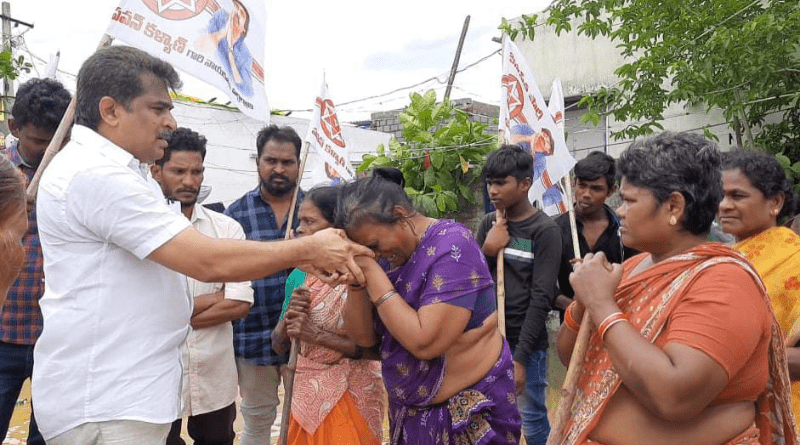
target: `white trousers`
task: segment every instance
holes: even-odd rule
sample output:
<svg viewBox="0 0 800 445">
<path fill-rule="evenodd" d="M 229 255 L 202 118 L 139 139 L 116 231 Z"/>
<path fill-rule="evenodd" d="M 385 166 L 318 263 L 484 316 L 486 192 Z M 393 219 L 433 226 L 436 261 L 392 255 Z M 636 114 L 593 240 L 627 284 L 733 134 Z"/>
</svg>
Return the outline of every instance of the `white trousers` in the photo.
<svg viewBox="0 0 800 445">
<path fill-rule="evenodd" d="M 46 441 L 47 445 L 164 445 L 172 424 L 156 424 L 131 420 L 113 420 L 111 421 L 85 423 L 73 428 Z"/>
</svg>

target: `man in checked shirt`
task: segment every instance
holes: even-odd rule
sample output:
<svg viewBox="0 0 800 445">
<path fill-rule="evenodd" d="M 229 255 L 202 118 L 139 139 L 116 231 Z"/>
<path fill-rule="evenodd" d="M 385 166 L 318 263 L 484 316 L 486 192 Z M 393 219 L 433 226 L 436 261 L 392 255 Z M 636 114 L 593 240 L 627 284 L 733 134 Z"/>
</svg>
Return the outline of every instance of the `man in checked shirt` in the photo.
<svg viewBox="0 0 800 445">
<path fill-rule="evenodd" d="M 39 300 L 44 292 L 43 260 L 36 220 L 35 206 L 29 202 L 29 230 L 22 240 L 26 253 L 26 260 L 15 283 L 10 288 L 7 299 L 0 313 L 0 442 L 5 438 L 12 415 L 24 381 L 32 375 L 34 345 L 42 330 L 42 316 L 39 306 Z M 71 95 L 59 82 L 49 79 L 33 79 L 20 86 L 16 96 L 8 126 L 11 132 L 19 141 L 1 152 L 31 180 L 71 100 Z M 33 413 L 31 414 L 27 445 L 44 445 L 44 441 L 38 430 Z"/>
</svg>

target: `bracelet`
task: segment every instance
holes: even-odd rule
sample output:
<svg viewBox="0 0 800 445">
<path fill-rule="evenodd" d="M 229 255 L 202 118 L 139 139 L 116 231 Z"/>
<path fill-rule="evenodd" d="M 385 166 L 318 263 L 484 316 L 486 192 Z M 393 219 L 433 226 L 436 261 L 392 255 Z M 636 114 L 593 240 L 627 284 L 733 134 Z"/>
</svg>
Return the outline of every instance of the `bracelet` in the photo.
<svg viewBox="0 0 800 445">
<path fill-rule="evenodd" d="M 363 356 L 364 351 L 362 347 L 358 345 L 355 345 L 355 352 L 350 358 L 353 360 L 358 360 L 362 358 Z"/>
<path fill-rule="evenodd" d="M 386 301 L 392 297 L 399 294 L 394 290 L 391 290 L 385 294 L 376 301 L 374 303 L 376 308 L 377 308 Z"/>
<path fill-rule="evenodd" d="M 600 324 L 598 328 L 598 331 L 601 341 L 603 340 L 607 332 L 613 325 L 623 321 L 627 321 L 629 318 L 629 316 L 620 312 L 615 312 L 606 317 Z"/>
<path fill-rule="evenodd" d="M 565 312 L 564 326 L 573 331 L 577 333 L 580 329 L 580 324 L 574 318 L 572 314 L 572 310 L 575 304 L 573 301 L 567 308 Z"/>
</svg>

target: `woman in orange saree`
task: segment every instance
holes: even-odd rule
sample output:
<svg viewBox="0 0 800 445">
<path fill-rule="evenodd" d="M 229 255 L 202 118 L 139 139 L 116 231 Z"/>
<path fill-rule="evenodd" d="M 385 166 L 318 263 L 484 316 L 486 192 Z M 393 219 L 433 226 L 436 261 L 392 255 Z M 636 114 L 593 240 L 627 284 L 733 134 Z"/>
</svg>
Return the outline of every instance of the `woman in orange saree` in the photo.
<svg viewBox="0 0 800 445">
<path fill-rule="evenodd" d="M 789 405 L 788 378 L 783 341 L 760 278 L 743 255 L 722 245 L 704 242 L 721 198 L 720 155 L 714 144 L 696 135 L 668 132 L 634 143 L 620 156 L 619 169 L 622 175 L 620 216 L 622 243 L 643 253 L 621 264 L 609 264 L 602 254 L 586 256 L 569 277 L 577 295 L 559 334 L 558 345 L 562 361 L 568 361 L 584 311 L 589 314 L 594 326 L 569 420 L 565 428 L 562 444 L 600 443 L 609 445 L 648 444 L 693 444 L 697 445 L 798 443 Z"/>
<path fill-rule="evenodd" d="M 790 229 L 778 226 L 780 222 L 793 215 L 795 204 L 794 193 L 783 168 L 774 156 L 763 152 L 748 150 L 737 150 L 723 155 L 722 171 L 724 196 L 719 208 L 719 216 L 722 229 L 735 237 L 737 249 L 746 255 L 764 281 L 779 325 L 787 340 L 787 357 L 791 379 L 795 382 L 792 387 L 792 406 L 796 417 L 800 412 L 800 367 L 800 349 L 797 344 L 800 339 L 800 237 Z"/>
<path fill-rule="evenodd" d="M 331 287 L 309 273 L 302 288 L 295 289 L 283 320 L 277 326 L 273 334 L 273 348 L 280 352 L 288 349 L 289 337 L 298 338 L 300 342 L 287 442 L 292 445 L 315 445 L 338 444 L 380 445 L 382 438 L 382 425 L 386 407 L 384 386 L 381 378 L 379 362 L 367 358 L 378 359 L 377 352 L 364 350 L 345 336 L 342 319 L 347 293 L 346 285 Z M 310 235 L 325 228 L 332 227 L 339 189 L 333 187 L 320 187 L 309 190 L 298 212 L 298 236 Z"/>
</svg>

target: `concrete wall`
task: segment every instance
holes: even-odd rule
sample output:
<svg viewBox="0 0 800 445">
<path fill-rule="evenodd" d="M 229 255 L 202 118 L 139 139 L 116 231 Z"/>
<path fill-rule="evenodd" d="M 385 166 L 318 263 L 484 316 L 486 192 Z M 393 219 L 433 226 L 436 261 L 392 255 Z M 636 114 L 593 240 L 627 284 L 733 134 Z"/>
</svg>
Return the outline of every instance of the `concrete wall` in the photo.
<svg viewBox="0 0 800 445">
<path fill-rule="evenodd" d="M 534 41 L 518 39 L 514 41 L 525 56 L 544 97 L 548 99 L 553 81 L 557 77 L 561 79 L 567 103 L 575 102 L 583 95 L 615 84 L 618 80 L 613 70 L 626 62 L 613 42 L 601 36 L 594 39 L 578 35 L 575 30 L 556 36 L 554 28 L 547 26 L 538 26 Z M 616 158 L 629 144 L 631 140 L 616 140 L 613 135 L 633 123 L 616 121 L 613 117 L 602 119 L 596 128 L 590 123 L 582 124 L 579 119 L 586 111 L 572 107 L 565 114 L 565 130 L 567 134 L 567 144 L 576 159 L 581 159 L 592 150 L 604 150 Z M 709 130 L 717 137 L 720 148 L 726 150 L 735 145 L 735 139 L 720 110 L 716 109 L 706 112 L 705 107 L 687 107 L 676 103 L 663 112 L 664 120 L 660 122 L 665 130 L 701 132 L 704 126 L 710 126 Z"/>
<path fill-rule="evenodd" d="M 497 133 L 497 127 L 496 121 L 499 115 L 499 107 L 497 106 L 475 101 L 471 99 L 456 99 L 451 102 L 458 108 L 469 113 L 473 121 L 485 123 L 489 125 L 487 132 L 492 133 Z M 372 123 L 370 128 L 373 130 L 391 134 L 400 141 L 404 141 L 401 135 L 402 128 L 398 116 L 404 109 L 397 109 L 395 110 L 371 113 L 371 117 Z"/>
<path fill-rule="evenodd" d="M 263 123 L 236 111 L 189 103 L 175 101 L 174 115 L 179 126 L 188 127 L 204 135 L 208 139 L 205 163 L 206 170 L 204 184 L 212 187 L 212 192 L 205 202 L 222 202 L 227 205 L 258 185 L 258 176 L 256 172 L 256 151 L 255 142 L 258 131 L 263 127 Z M 343 125 L 342 131 L 350 153 L 350 160 L 353 165 L 360 164 L 363 153 L 374 153 L 377 146 L 382 143 L 387 144 L 390 136 L 383 133 Z M 291 126 L 304 139 L 307 131 L 308 120 L 292 117 L 272 116 L 272 123 L 281 126 Z M 301 184 L 304 189 L 308 189 L 309 185 L 305 180 Z"/>
</svg>

